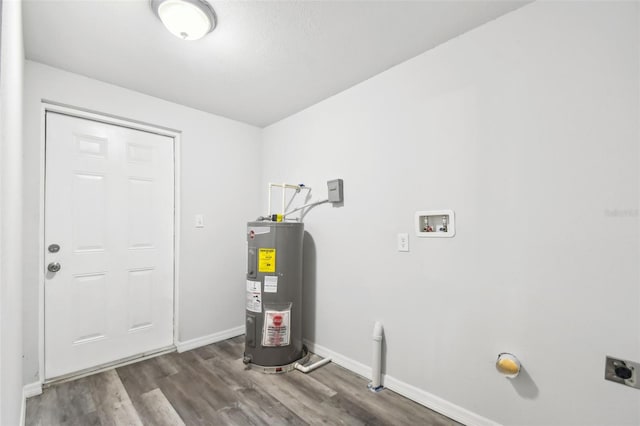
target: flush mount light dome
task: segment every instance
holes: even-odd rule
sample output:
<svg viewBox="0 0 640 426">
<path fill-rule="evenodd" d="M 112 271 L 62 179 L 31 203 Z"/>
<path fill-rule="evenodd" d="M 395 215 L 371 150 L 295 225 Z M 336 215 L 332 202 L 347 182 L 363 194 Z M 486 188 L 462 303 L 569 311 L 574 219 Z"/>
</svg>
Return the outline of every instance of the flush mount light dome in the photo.
<svg viewBox="0 0 640 426">
<path fill-rule="evenodd" d="M 168 30 L 177 37 L 186 40 L 196 40 L 201 38 L 215 28 L 216 24 L 216 16 L 212 7 L 206 1 L 200 0 L 150 0 L 151 7 L 155 13 L 163 23 Z"/>
</svg>

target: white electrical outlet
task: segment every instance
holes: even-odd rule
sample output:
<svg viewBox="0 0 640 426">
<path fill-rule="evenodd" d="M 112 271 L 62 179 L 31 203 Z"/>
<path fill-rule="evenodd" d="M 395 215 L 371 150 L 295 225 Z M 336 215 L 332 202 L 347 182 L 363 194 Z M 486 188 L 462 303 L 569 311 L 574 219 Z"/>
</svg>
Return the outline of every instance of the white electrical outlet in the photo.
<svg viewBox="0 0 640 426">
<path fill-rule="evenodd" d="M 399 233 L 397 236 L 397 250 L 401 252 L 408 252 L 409 250 L 409 234 L 407 233 Z"/>
<path fill-rule="evenodd" d="M 202 214 L 198 214 L 196 215 L 195 216 L 195 227 L 198 228 L 204 228 L 204 218 Z"/>
</svg>

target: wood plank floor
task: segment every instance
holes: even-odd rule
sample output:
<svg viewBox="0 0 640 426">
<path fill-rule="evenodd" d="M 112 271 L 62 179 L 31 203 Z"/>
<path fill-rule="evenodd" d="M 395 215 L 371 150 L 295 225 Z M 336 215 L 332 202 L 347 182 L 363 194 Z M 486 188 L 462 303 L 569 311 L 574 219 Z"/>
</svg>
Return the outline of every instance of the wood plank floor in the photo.
<svg viewBox="0 0 640 426">
<path fill-rule="evenodd" d="M 244 347 L 244 336 L 181 353 L 173 353 L 46 388 L 42 395 L 27 399 L 26 425 L 76 425 L 80 426 L 101 425 L 156 425 L 160 426 L 201 425 L 418 425 L 451 426 L 459 424 L 389 390 L 374 394 L 366 388 L 367 380 L 351 372 L 331 363 L 305 375 L 296 371 L 280 375 L 267 375 L 254 370 L 246 370 L 241 360 Z"/>
</svg>

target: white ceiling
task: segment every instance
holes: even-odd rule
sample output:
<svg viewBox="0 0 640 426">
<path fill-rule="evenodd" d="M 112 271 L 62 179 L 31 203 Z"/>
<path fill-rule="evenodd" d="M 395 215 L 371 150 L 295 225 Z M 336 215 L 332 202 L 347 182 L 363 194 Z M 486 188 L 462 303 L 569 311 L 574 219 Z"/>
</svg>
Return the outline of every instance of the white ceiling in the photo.
<svg viewBox="0 0 640 426">
<path fill-rule="evenodd" d="M 200 41 L 182 41 L 170 34 L 152 12 L 147 0 L 89 1 L 24 0 L 25 47 L 26 58 L 181 104 L 262 127 L 286 117 L 461 34 L 525 4 L 530 1 L 470 0 L 422 1 L 211 1 L 218 17 L 218 27 Z"/>
</svg>

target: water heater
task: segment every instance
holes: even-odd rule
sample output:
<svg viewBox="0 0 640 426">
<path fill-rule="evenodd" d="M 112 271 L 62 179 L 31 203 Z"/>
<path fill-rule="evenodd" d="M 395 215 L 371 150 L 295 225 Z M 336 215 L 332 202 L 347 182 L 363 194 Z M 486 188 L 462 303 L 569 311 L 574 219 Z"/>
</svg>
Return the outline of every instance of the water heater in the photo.
<svg viewBox="0 0 640 426">
<path fill-rule="evenodd" d="M 259 221 L 247 223 L 248 260 L 246 282 L 246 334 L 244 360 L 246 364 L 261 368 L 268 373 L 279 373 L 293 369 L 295 363 L 301 360 L 307 355 L 302 342 L 302 314 L 301 309 L 303 269 L 302 270 L 304 225 L 300 222 L 282 222 Z"/>
</svg>

